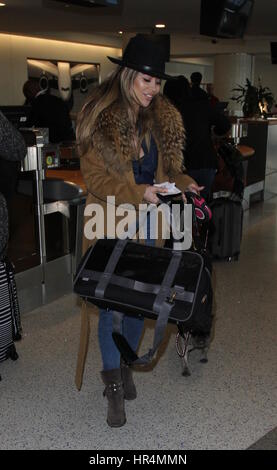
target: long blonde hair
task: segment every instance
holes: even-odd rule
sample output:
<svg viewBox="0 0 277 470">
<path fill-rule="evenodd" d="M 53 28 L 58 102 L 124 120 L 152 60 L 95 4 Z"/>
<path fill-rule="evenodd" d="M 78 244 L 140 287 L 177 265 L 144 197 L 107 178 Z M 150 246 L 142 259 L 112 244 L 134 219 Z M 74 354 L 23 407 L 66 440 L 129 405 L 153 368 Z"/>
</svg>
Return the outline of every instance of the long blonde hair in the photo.
<svg viewBox="0 0 277 470">
<path fill-rule="evenodd" d="M 92 147 L 93 133 L 96 121 L 99 115 L 115 101 L 120 101 L 122 107 L 126 110 L 131 126 L 134 131 L 134 135 L 140 128 L 140 143 L 145 136 L 147 147 L 150 141 L 148 124 L 149 120 L 149 111 L 153 104 L 155 97 L 149 107 L 145 109 L 140 107 L 138 117 L 134 110 L 133 92 L 133 84 L 138 72 L 129 68 L 118 66 L 102 83 L 94 89 L 89 98 L 78 115 L 77 120 L 76 132 L 77 142 L 77 149 L 80 156 L 86 153 Z"/>
</svg>

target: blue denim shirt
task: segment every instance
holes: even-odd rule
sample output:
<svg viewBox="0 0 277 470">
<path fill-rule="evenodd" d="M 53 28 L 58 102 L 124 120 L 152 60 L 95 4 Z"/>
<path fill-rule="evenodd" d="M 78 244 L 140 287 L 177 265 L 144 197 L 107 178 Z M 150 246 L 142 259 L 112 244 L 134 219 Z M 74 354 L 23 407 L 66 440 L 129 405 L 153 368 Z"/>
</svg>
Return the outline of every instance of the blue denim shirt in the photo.
<svg viewBox="0 0 277 470">
<path fill-rule="evenodd" d="M 151 136 L 149 152 L 146 145 L 145 140 L 142 141 L 142 148 L 144 152 L 144 156 L 137 160 L 133 160 L 133 168 L 135 180 L 136 184 L 148 184 L 153 185 L 154 181 L 154 176 L 157 168 L 158 158 L 158 153 L 156 144 L 152 136 Z"/>
</svg>

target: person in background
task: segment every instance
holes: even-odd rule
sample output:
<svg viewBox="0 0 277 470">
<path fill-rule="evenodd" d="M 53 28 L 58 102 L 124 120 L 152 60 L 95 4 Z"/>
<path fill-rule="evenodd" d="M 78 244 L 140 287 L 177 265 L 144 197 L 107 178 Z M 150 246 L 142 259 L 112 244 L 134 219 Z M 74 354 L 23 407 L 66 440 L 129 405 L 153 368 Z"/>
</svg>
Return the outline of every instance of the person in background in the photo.
<svg viewBox="0 0 277 470">
<path fill-rule="evenodd" d="M 217 107 L 215 106 L 219 103 L 219 99 L 214 95 L 214 88 L 212 83 L 208 83 L 207 86 L 207 92 L 209 101 L 212 107 Z"/>
<path fill-rule="evenodd" d="M 192 95 L 195 100 L 207 100 L 208 98 L 208 94 L 201 88 L 202 74 L 199 72 L 193 72 L 190 77 L 191 81 L 191 89 Z"/>
<path fill-rule="evenodd" d="M 0 153 L 1 159 L 13 161 L 21 161 L 26 155 L 27 149 L 22 135 L 4 115 L 0 110 Z"/>
<path fill-rule="evenodd" d="M 33 79 L 30 79 L 24 83 L 23 92 L 26 99 L 25 104 L 31 104 L 31 112 L 25 127 L 32 127 L 32 126 L 49 129 L 49 141 L 52 143 L 60 143 L 75 140 L 75 134 L 73 129 L 68 106 L 61 98 L 50 94 L 49 90 L 41 90 L 40 87 L 39 82 Z"/>
<path fill-rule="evenodd" d="M 1 266 L 0 287 L 0 305 L 1 319 L 0 323 L 1 349 L 1 361 L 9 357 L 16 361 L 18 357 L 13 341 L 20 340 L 22 331 L 19 306 L 15 280 L 14 269 L 7 256 L 9 235 L 10 235 L 11 203 L 16 188 L 18 173 L 20 169 L 20 162 L 25 158 L 27 150 L 23 137 L 20 133 L 7 119 L 0 111 L 0 262 Z"/>
<path fill-rule="evenodd" d="M 173 81 L 167 81 L 164 87 L 163 93 L 167 96 L 180 112 L 182 116 L 186 133 L 186 145 L 184 151 L 184 163 L 188 173 L 200 186 L 204 186 L 201 194 L 208 202 L 211 190 L 217 167 L 217 155 L 213 139 L 225 136 L 231 128 L 231 124 L 228 118 L 215 108 L 211 106 L 208 99 L 200 99 L 196 98 L 187 79 L 183 76 L 179 76 Z"/>
<path fill-rule="evenodd" d="M 126 203 L 132 204 L 137 212 L 140 203 L 159 204 L 158 189 L 154 184 L 173 180 L 183 192 L 186 188 L 198 192 L 201 188 L 184 172 L 182 148 L 184 140 L 184 130 L 181 116 L 172 104 L 160 94 L 161 80 L 171 78 L 164 73 L 166 56 L 166 52 L 161 45 L 140 34 L 130 39 L 121 59 L 108 57 L 112 62 L 117 64 L 117 68 L 93 93 L 79 114 L 77 122 L 77 147 L 79 151 L 81 169 L 88 191 L 87 204 L 98 204 L 103 208 L 106 220 L 108 208 L 107 197 L 112 194 L 115 198 L 115 205 Z M 131 371 L 120 359 L 120 354 L 112 338 L 113 318 L 111 311 L 100 310 L 99 315 L 98 334 L 103 366 L 101 374 L 105 387 L 105 394 L 108 400 L 108 409 L 107 424 L 112 427 L 119 427 L 124 425 L 126 421 L 124 398 L 128 400 L 136 398 L 136 390 Z M 123 333 L 133 350 L 137 350 L 144 324 L 143 319 L 125 315 L 121 326 Z M 146 243 L 151 245 L 155 243 L 148 230 Z M 84 250 L 94 242 L 84 238 Z"/>
<path fill-rule="evenodd" d="M 10 214 L 11 207 L 11 203 L 16 187 L 18 177 L 18 173 L 20 169 L 20 162 L 25 158 L 27 151 L 24 139 L 20 132 L 12 125 L 4 115 L 0 111 L 0 192 L 2 193 L 6 200 L 9 212 Z"/>
</svg>

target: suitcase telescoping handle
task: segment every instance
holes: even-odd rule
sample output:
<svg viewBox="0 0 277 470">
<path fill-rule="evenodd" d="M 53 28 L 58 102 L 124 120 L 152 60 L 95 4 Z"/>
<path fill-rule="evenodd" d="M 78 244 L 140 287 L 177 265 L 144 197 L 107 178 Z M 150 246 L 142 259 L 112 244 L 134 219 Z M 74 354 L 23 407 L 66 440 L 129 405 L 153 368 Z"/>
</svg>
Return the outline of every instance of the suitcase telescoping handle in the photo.
<svg viewBox="0 0 277 470">
<path fill-rule="evenodd" d="M 174 304 L 172 301 L 168 300 L 170 293 L 172 284 L 173 284 L 182 256 L 181 252 L 176 251 L 172 253 L 172 257 L 166 272 L 162 283 L 153 305 L 153 311 L 158 314 L 158 317 L 156 323 L 152 348 L 145 355 L 138 357 L 122 334 L 121 329 L 123 314 L 115 311 L 113 313 L 113 331 L 112 335 L 115 343 L 121 354 L 125 362 L 128 364 L 142 365 L 149 364 L 152 360 L 163 338 L 166 326 L 167 326 L 169 316 Z"/>
</svg>

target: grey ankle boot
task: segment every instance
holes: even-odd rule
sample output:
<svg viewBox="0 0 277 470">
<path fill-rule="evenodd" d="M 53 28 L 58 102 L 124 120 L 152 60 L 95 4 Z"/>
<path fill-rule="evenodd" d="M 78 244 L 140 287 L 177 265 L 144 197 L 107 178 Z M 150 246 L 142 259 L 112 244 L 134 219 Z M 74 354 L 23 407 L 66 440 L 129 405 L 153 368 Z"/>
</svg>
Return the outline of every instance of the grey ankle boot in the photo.
<svg viewBox="0 0 277 470">
<path fill-rule="evenodd" d="M 108 400 L 108 407 L 107 422 L 110 427 L 119 427 L 123 426 L 126 422 L 126 418 L 124 406 L 124 393 L 121 375 L 121 369 L 105 370 L 101 372 L 101 376 L 103 381 L 105 385 L 104 396 L 106 396 Z"/>
<path fill-rule="evenodd" d="M 133 379 L 133 374 L 131 369 L 127 364 L 122 361 L 121 362 L 121 373 L 123 385 L 124 393 L 124 398 L 127 400 L 133 400 L 137 397 L 137 393 L 135 385 Z"/>
</svg>

